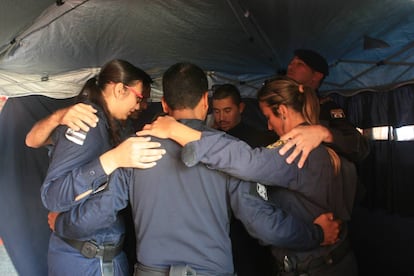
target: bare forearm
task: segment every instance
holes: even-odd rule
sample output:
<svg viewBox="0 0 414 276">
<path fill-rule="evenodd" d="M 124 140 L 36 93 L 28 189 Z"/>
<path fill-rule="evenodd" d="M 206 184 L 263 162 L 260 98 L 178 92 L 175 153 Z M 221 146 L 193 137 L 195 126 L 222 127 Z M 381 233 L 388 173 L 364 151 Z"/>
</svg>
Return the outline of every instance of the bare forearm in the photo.
<svg viewBox="0 0 414 276">
<path fill-rule="evenodd" d="M 37 122 L 28 133 L 26 136 L 25 142 L 28 147 L 37 148 L 51 143 L 51 135 L 54 130 L 60 123 L 59 119 L 61 115 L 62 110 L 59 110 L 47 117 Z"/>
<path fill-rule="evenodd" d="M 114 150 L 110 150 L 101 155 L 99 159 L 103 169 L 107 175 L 109 175 L 115 170 L 119 167 L 116 157 L 116 154 Z"/>
</svg>

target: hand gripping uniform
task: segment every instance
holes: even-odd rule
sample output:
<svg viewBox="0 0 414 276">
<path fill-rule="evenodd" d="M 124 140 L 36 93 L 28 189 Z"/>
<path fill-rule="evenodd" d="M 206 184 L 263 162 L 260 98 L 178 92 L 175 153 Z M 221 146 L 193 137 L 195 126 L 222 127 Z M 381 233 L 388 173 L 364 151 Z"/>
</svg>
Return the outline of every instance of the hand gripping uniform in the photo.
<svg viewBox="0 0 414 276">
<path fill-rule="evenodd" d="M 196 271 L 197 275 L 232 275 L 233 269 L 231 246 L 229 235 L 230 209 L 245 225 L 250 234 L 268 244 L 298 249 L 306 249 L 318 247 L 323 238 L 323 234 L 320 228 L 312 223 L 305 223 L 287 214 L 272 204 L 261 199 L 255 192 L 255 183 L 245 182 L 209 168 L 201 163 L 189 169 L 181 160 L 181 147 L 171 140 L 152 137 L 152 141 L 160 141 L 166 153 L 156 166 L 150 169 L 119 169 L 112 174 L 108 183 L 108 189 L 114 197 L 112 204 L 114 211 L 98 204 L 91 207 L 99 210 L 101 218 L 106 214 L 109 221 L 115 211 L 124 208 L 129 197 L 132 208 L 136 233 L 138 266 L 136 271 L 137 275 L 147 275 L 142 273 L 150 271 L 151 275 L 181 275 L 182 267 L 187 271 Z M 81 219 L 74 216 L 58 216 L 57 227 L 65 221 L 74 228 Z M 195 129 L 206 130 L 204 123 L 198 120 L 183 120 L 182 122 Z M 224 132 L 213 132 L 224 136 Z M 96 223 L 96 219 L 90 222 Z M 97 227 L 91 224 L 91 228 Z"/>
<path fill-rule="evenodd" d="M 345 117 L 345 113 L 341 107 L 328 97 L 320 99 L 320 114 L 319 119 L 321 124 L 328 128 L 332 134 L 334 143 L 329 145 L 332 148 L 339 154 L 344 157 L 353 162 L 358 162 L 363 160 L 369 154 L 370 148 L 368 139 L 360 133 L 358 131 Z"/>
<path fill-rule="evenodd" d="M 183 160 L 189 167 L 201 162 L 213 169 L 217 169 L 242 179 L 258 182 L 258 191 L 263 198 L 289 213 L 310 223 L 322 213 L 333 212 L 335 217 L 343 220 L 342 229 L 339 242 L 331 246 L 321 246 L 310 250 L 294 249 L 287 246 L 273 246 L 272 252 L 281 269 L 280 275 L 345 275 L 349 276 L 357 274 L 356 262 L 349 246 L 348 233 L 346 222 L 350 219 L 356 188 L 356 171 L 354 165 L 345 159 L 341 158 L 341 172 L 338 176 L 334 174 L 330 158 L 325 146 L 321 145 L 311 152 L 303 168 L 299 170 L 296 163 L 289 165 L 279 153 L 278 142 L 274 149 L 260 148 L 252 149 L 242 142 L 233 140 L 210 132 L 203 132 L 201 140 L 187 144 L 183 150 Z"/>
<path fill-rule="evenodd" d="M 64 224 L 56 228 L 56 232 L 52 233 L 49 244 L 48 261 L 49 276 L 54 275 L 128 275 L 128 265 L 125 254 L 120 250 L 125 229 L 123 222 L 117 213 L 112 213 L 112 218 L 102 218 L 96 209 L 87 207 L 99 204 L 103 208 L 112 208 L 111 202 L 113 198 L 105 187 L 108 178 L 101 165 L 99 159 L 100 155 L 112 148 L 109 139 L 108 130 L 109 126 L 106 118 L 101 108 L 94 105 L 98 112 L 99 122 L 95 128 L 91 128 L 88 133 L 76 132 L 64 126 L 58 127 L 54 133 L 55 143 L 51 156 L 51 160 L 47 175 L 41 188 L 41 196 L 44 206 L 51 211 L 60 212 L 58 217 L 77 217 L 79 223 L 75 226 Z M 83 199 L 76 201 L 75 197 L 89 190 L 93 193 Z M 96 225 L 93 229 L 88 225 Z"/>
</svg>

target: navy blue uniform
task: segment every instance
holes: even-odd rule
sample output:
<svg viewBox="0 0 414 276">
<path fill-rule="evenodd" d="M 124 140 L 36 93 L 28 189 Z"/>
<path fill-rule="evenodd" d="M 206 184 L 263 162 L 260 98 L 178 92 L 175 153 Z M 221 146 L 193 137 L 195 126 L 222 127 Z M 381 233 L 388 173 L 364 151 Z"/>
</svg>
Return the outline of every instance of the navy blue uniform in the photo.
<svg viewBox="0 0 414 276">
<path fill-rule="evenodd" d="M 230 209 L 245 225 L 250 234 L 268 244 L 276 244 L 284 247 L 299 248 L 310 248 L 317 247 L 323 239 L 320 227 L 310 223 L 305 223 L 290 216 L 266 202 L 252 192 L 253 183 L 245 182 L 209 168 L 201 164 L 193 168 L 188 168 L 181 161 L 181 147 L 171 140 L 153 138 L 152 140 L 160 142 L 167 152 L 154 168 L 144 170 L 134 169 L 124 169 L 115 171 L 111 176 L 107 190 L 114 196 L 112 212 L 104 206 L 93 205 L 89 207 L 99 209 L 101 220 L 106 221 L 115 213 L 126 206 L 129 194 L 136 230 L 138 262 L 150 267 L 167 268 L 172 265 L 187 264 L 203 275 L 214 275 L 233 273 L 231 246 L 229 235 Z M 75 228 L 80 219 L 75 216 L 58 217 L 57 227 L 62 224 L 70 225 Z M 185 120 L 186 124 L 197 129 L 205 129 L 203 122 L 198 120 Z M 94 219 L 90 224 L 98 222 Z"/>
<path fill-rule="evenodd" d="M 320 114 L 319 119 L 321 124 L 328 128 L 332 134 L 334 143 L 329 145 L 332 148 L 339 154 L 344 157 L 353 162 L 358 162 L 363 160 L 369 154 L 370 148 L 368 139 L 359 133 L 357 129 L 345 118 L 345 114 L 341 107 L 329 98 L 322 98 L 320 101 Z"/>
<path fill-rule="evenodd" d="M 242 222 L 233 216 L 232 217 L 230 227 L 230 236 L 232 244 L 232 249 L 235 272 L 236 272 L 238 276 L 250 276 L 254 275 L 269 276 L 275 274 L 275 267 L 269 246 L 264 246 L 256 239 L 250 236 L 246 230 Z M 244 141 L 252 147 L 266 146 L 273 143 L 277 140 L 277 135 L 273 132 L 259 130 L 241 122 L 234 127 L 225 132 L 243 141 Z"/>
<path fill-rule="evenodd" d="M 346 221 L 350 219 L 356 188 L 356 171 L 354 165 L 345 159 L 341 159 L 341 173 L 335 176 L 328 152 L 323 144 L 311 152 L 303 168 L 299 170 L 296 164 L 288 165 L 283 157 L 278 153 L 278 148 L 272 149 L 260 148 L 252 149 L 245 143 L 232 140 L 210 132 L 204 132 L 201 140 L 190 143 L 183 149 L 183 160 L 189 167 L 201 162 L 214 169 L 220 170 L 245 180 L 254 181 L 270 186 L 270 188 L 260 187 L 261 195 L 266 199 L 272 202 L 278 207 L 310 223 L 322 213 L 333 212 L 336 218 Z M 322 256 L 327 256 L 330 252 L 343 250 L 344 256 L 333 265 L 319 266 L 303 272 L 317 272 L 317 275 L 357 275 L 356 263 L 351 251 L 340 243 L 346 241 L 348 233 L 345 223 L 340 236 L 341 241 L 334 245 L 321 247 L 311 250 L 295 250 L 278 246 L 271 248 L 275 257 L 282 265 L 285 256 L 293 256 L 298 263 Z"/>
<path fill-rule="evenodd" d="M 109 141 L 108 124 L 101 108 L 94 106 L 98 111 L 99 122 L 95 128 L 91 128 L 87 134 L 73 132 L 63 125 L 56 129 L 56 141 L 52 152 L 50 164 L 47 175 L 41 188 L 41 195 L 44 206 L 51 211 L 62 212 L 59 216 L 66 217 L 74 216 L 79 219 L 77 227 L 67 227 L 63 225 L 56 228 L 56 232 L 51 235 L 48 255 L 49 275 L 101 275 L 101 261 L 97 258 L 86 258 L 76 249 L 64 241 L 60 237 L 85 241 L 94 240 L 98 245 L 107 244 L 118 244 L 125 231 L 123 222 L 117 213 L 112 213 L 112 217 L 106 221 L 102 220 L 98 213 L 94 213 L 97 209 L 86 207 L 98 204 L 103 208 L 107 205 L 112 210 L 110 203 L 113 198 L 107 189 L 102 189 L 108 178 L 101 165 L 99 159 L 100 155 L 112 148 Z M 115 275 L 128 275 L 128 264 L 124 253 L 120 253 L 113 260 Z M 75 197 L 91 189 L 94 190 L 92 194 L 81 200 L 75 202 Z M 97 226 L 91 229 L 88 224 Z"/>
<path fill-rule="evenodd" d="M 268 131 L 263 131 L 252 127 L 242 122 L 241 122 L 231 129 L 225 132 L 231 135 L 243 141 L 244 141 L 252 147 L 266 146 L 276 141 L 278 137 L 275 133 Z"/>
</svg>

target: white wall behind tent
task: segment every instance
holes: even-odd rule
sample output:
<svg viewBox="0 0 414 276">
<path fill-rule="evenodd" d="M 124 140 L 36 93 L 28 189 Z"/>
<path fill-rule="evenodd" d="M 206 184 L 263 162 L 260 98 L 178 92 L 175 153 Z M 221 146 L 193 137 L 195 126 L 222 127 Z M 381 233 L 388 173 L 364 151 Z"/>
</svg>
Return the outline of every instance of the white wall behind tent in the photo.
<svg viewBox="0 0 414 276">
<path fill-rule="evenodd" d="M 191 1 L 187 0 L 166 1 L 158 0 L 88 0 L 49 1 L 43 0 L 25 0 L 13 1 L 3 1 L 0 16 L 0 69 L 3 77 L 13 79 L 16 83 L 20 83 L 12 73 L 21 74 L 21 82 L 27 83 L 14 91 L 12 85 L 0 92 L 9 96 L 41 93 L 48 94 L 54 85 L 53 80 L 74 72 L 99 67 L 112 58 L 122 58 L 132 62 L 148 72 L 155 78 L 159 78 L 164 70 L 173 63 L 184 60 L 196 63 L 207 71 L 226 76 L 233 82 L 241 85 L 243 94 L 252 97 L 251 92 L 257 89 L 249 89 L 256 80 L 265 78 L 285 69 L 294 49 L 302 47 L 315 49 L 325 55 L 330 65 L 330 73 L 321 89 L 322 92 L 336 91 L 345 94 L 368 88 L 374 89 L 414 80 L 414 0 L 364 0 L 334 1 L 316 0 L 310 1 L 238 0 Z M 363 49 L 363 39 L 366 35 L 383 40 L 390 45 L 386 48 Z M 31 77 L 36 74 L 41 77 L 47 74 L 52 84 L 41 83 L 33 92 L 30 88 L 23 91 Z M 69 88 L 63 90 L 60 96 L 60 87 L 56 83 L 55 97 L 65 97 Z M 81 80 L 74 78 L 74 86 Z"/>
</svg>

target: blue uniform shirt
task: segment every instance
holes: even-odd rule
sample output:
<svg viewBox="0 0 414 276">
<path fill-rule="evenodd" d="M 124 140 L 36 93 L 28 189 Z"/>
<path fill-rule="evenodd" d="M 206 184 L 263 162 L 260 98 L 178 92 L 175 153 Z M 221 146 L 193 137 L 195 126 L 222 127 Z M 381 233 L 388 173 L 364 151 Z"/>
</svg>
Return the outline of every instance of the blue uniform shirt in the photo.
<svg viewBox="0 0 414 276">
<path fill-rule="evenodd" d="M 267 244 L 276 244 L 298 248 L 308 248 L 318 246 L 322 239 L 320 229 L 311 223 L 306 223 L 295 219 L 251 192 L 254 183 L 242 181 L 200 164 L 193 168 L 188 168 L 181 160 L 181 147 L 176 143 L 167 139 L 158 139 L 153 137 L 152 140 L 160 142 L 167 152 L 154 168 L 144 170 L 136 169 L 124 169 L 115 171 L 110 177 L 108 189 L 113 197 L 112 205 L 116 210 L 111 211 L 98 204 L 89 207 L 103 210 L 97 213 L 103 222 L 114 215 L 112 213 L 125 207 L 129 195 L 131 202 L 136 230 L 138 261 L 150 267 L 166 267 L 176 264 L 188 264 L 202 274 L 212 275 L 233 273 L 231 246 L 229 235 L 230 207 L 239 219 L 243 222 L 250 233 Z M 186 124 L 197 129 L 206 129 L 202 121 L 196 120 L 184 120 Z M 75 227 L 77 222 L 76 217 L 66 217 L 69 227 Z M 88 206 L 88 200 L 83 207 Z"/>
<path fill-rule="evenodd" d="M 201 162 L 213 169 L 217 169 L 246 180 L 259 182 L 270 187 L 264 192 L 265 196 L 277 206 L 310 223 L 322 213 L 333 212 L 335 217 L 345 221 L 350 220 L 356 188 L 356 171 L 354 165 L 343 157 L 341 161 L 341 173 L 335 175 L 328 151 L 324 145 L 319 146 L 311 152 L 303 168 L 299 169 L 295 163 L 288 165 L 284 157 L 279 154 L 279 148 L 251 148 L 242 141 L 236 141 L 227 136 L 223 136 L 213 132 L 203 132 L 201 140 L 187 144 L 183 151 L 183 161 L 189 166 L 193 166 Z M 339 244 L 317 248 L 312 251 L 298 250 L 293 250 L 289 247 L 282 250 L 276 250 L 285 246 L 275 245 L 273 252 L 281 252 L 280 256 L 292 254 L 303 257 L 325 255 Z M 348 234 L 345 223 L 340 236 L 343 241 Z"/>
<path fill-rule="evenodd" d="M 94 106 L 98 111 L 99 122 L 95 128 L 91 128 L 89 132 L 74 141 L 71 137 L 75 137 L 66 126 L 60 126 L 55 132 L 56 140 L 51 156 L 51 160 L 47 174 L 41 189 L 42 202 L 46 208 L 52 211 L 61 212 L 60 216 L 64 214 L 69 217 L 73 216 L 78 219 L 79 227 L 73 228 L 58 227 L 61 231 L 57 233 L 64 237 L 68 238 L 85 240 L 94 239 L 97 243 L 110 242 L 117 242 L 124 231 L 124 226 L 115 213 L 111 219 L 111 222 L 106 224 L 99 220 L 99 216 L 95 213 L 93 208 L 87 209 L 82 206 L 87 200 L 89 205 L 96 204 L 96 202 L 103 204 L 112 198 L 106 190 L 99 191 L 102 185 L 106 183 L 108 178 L 101 165 L 99 159 L 100 155 L 112 148 L 109 140 L 107 119 L 101 108 Z M 81 200 L 75 201 L 76 196 L 91 189 L 95 192 Z M 95 228 L 91 228 L 84 222 L 96 219 L 96 224 L 101 226 Z M 112 206 L 108 206 L 112 211 Z"/>
<path fill-rule="evenodd" d="M 63 126 L 59 127 L 55 133 L 56 139 L 51 155 L 51 160 L 47 175 L 41 188 L 42 203 L 50 210 L 60 212 L 55 224 L 55 231 L 50 238 L 48 254 L 48 274 L 61 276 L 70 275 L 102 275 L 102 265 L 99 258 L 86 258 L 76 249 L 64 241 L 60 237 L 85 241 L 92 240 L 101 245 L 106 243 L 118 244 L 125 231 L 125 227 L 121 217 L 113 211 L 111 218 L 107 215 L 105 220 L 99 215 L 99 211 L 106 208 L 113 210 L 112 203 L 113 198 L 109 189 L 102 189 L 108 178 L 101 165 L 99 159 L 100 155 L 112 148 L 109 138 L 107 121 L 101 108 L 94 106 L 98 111 L 99 122 L 95 128 L 91 128 L 89 133 L 75 132 Z M 113 259 L 114 275 L 128 275 L 128 263 L 124 253 L 120 253 Z M 82 200 L 76 201 L 74 197 L 88 190 L 94 191 Z M 77 224 L 73 226 L 69 225 L 71 220 L 76 220 Z M 98 204 L 100 208 L 92 208 Z"/>
</svg>

